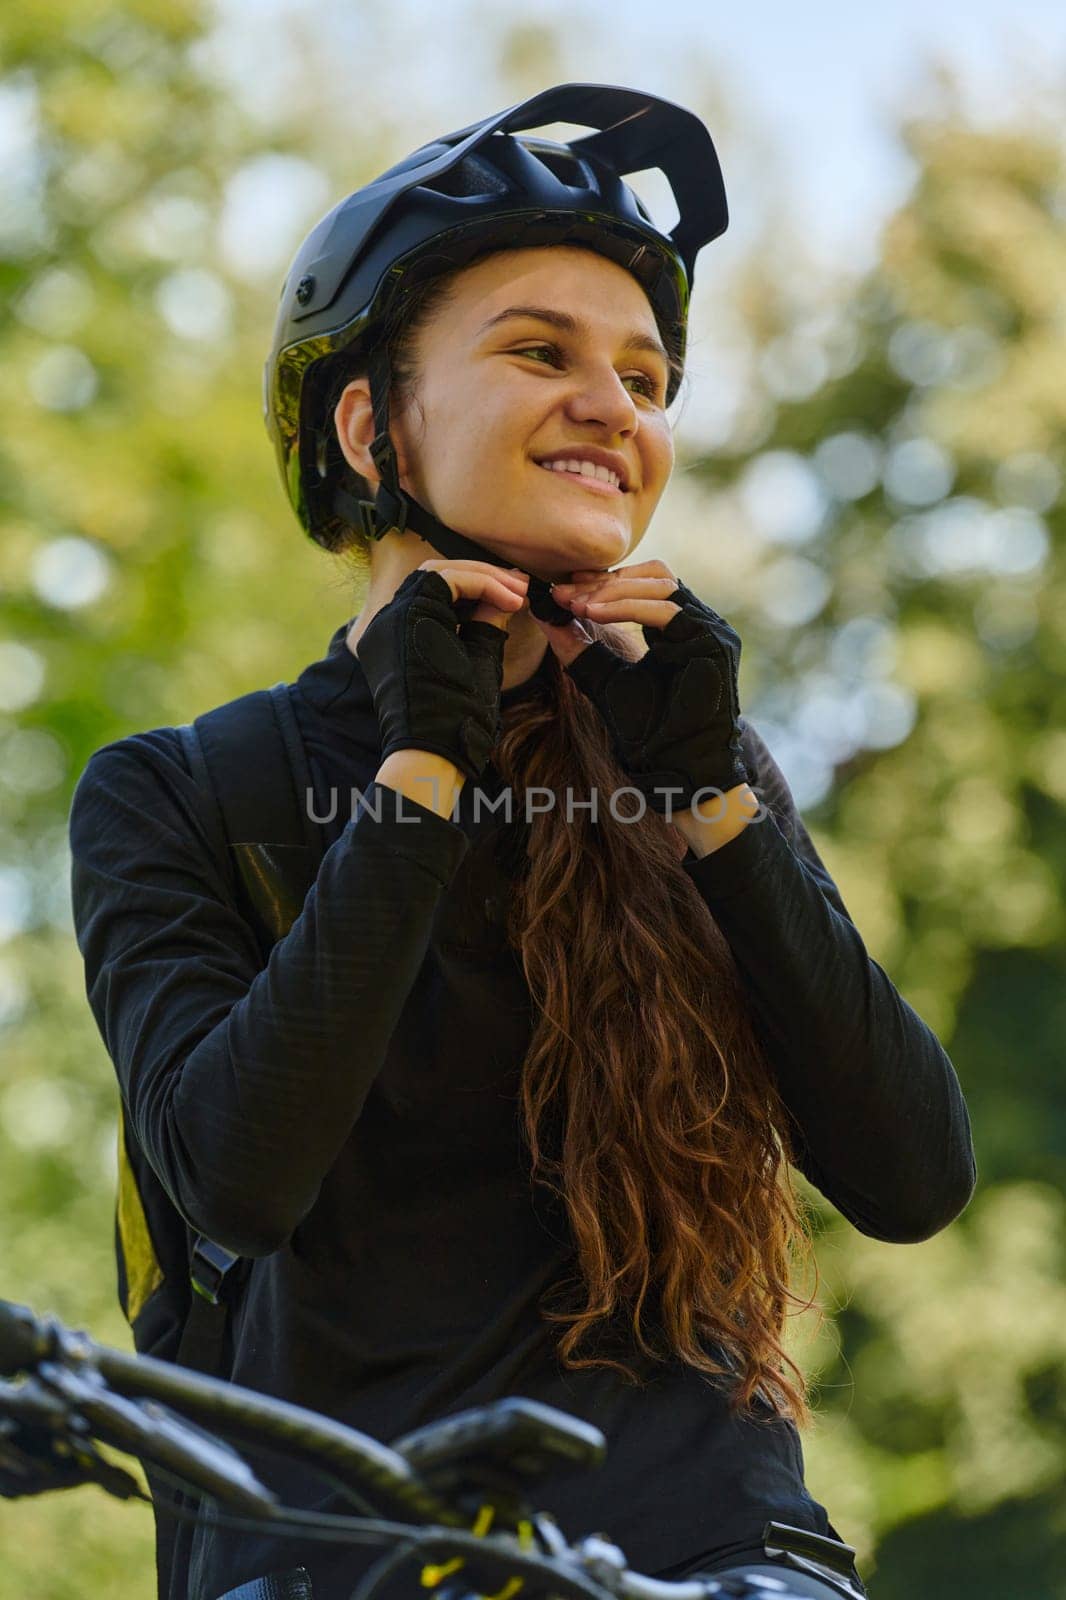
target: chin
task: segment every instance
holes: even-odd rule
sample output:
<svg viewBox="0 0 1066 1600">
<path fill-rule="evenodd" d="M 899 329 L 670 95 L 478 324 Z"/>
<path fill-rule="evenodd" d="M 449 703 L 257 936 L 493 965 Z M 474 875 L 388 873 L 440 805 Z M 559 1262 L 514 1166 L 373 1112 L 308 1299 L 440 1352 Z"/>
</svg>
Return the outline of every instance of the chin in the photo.
<svg viewBox="0 0 1066 1600">
<path fill-rule="evenodd" d="M 509 563 L 549 582 L 565 579 L 572 571 L 586 568 L 608 568 L 621 562 L 635 539 L 631 528 L 617 523 L 595 525 L 595 518 L 590 518 L 588 526 L 582 526 L 578 518 L 562 520 L 546 518 L 535 526 L 523 525 L 530 512 L 526 506 L 523 520 L 513 517 L 516 533 L 505 541 L 497 536 L 499 528 L 508 522 L 506 510 L 502 508 L 500 517 L 492 523 L 493 532 L 482 535 L 474 532 L 468 535 L 500 554 Z"/>
<path fill-rule="evenodd" d="M 543 553 L 540 558 L 545 570 L 550 569 L 550 576 L 555 579 L 576 570 L 610 568 L 623 560 L 632 541 L 628 529 L 579 531 L 571 527 L 550 540 L 541 538 Z"/>
</svg>

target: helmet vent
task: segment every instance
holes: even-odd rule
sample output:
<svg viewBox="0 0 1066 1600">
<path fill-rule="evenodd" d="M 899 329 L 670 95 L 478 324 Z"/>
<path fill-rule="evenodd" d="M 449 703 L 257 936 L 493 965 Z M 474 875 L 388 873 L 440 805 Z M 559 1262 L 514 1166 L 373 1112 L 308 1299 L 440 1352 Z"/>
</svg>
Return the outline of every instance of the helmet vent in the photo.
<svg viewBox="0 0 1066 1600">
<path fill-rule="evenodd" d="M 542 146 L 533 148 L 533 152 L 541 163 L 558 179 L 570 187 L 585 189 L 590 187 L 581 165 L 572 155 L 562 150 L 547 149 Z"/>
<path fill-rule="evenodd" d="M 421 187 L 450 198 L 462 198 L 490 194 L 507 194 L 508 186 L 488 164 L 471 154 L 456 166 L 430 181 L 424 182 Z"/>
</svg>

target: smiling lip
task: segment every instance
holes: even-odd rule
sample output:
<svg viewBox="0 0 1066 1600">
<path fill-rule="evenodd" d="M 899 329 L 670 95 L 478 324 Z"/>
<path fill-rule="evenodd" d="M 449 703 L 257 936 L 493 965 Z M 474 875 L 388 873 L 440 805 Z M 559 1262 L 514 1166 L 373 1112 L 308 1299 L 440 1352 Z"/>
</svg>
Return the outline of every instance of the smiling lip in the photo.
<svg viewBox="0 0 1066 1600">
<path fill-rule="evenodd" d="M 538 466 L 536 470 L 541 470 L 556 478 L 562 479 L 592 491 L 620 497 L 624 493 L 621 489 L 603 480 L 590 478 L 581 474 Z"/>
</svg>

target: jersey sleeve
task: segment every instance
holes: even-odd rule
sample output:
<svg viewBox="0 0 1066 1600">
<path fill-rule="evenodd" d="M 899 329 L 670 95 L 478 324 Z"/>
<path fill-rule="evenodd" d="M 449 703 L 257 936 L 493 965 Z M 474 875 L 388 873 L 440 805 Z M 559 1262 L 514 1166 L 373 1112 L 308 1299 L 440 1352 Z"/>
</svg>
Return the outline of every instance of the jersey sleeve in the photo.
<svg viewBox="0 0 1066 1600">
<path fill-rule="evenodd" d="M 863 1234 L 890 1242 L 919 1242 L 948 1225 L 969 1203 L 977 1178 L 968 1112 L 954 1066 L 933 1032 L 899 993 L 881 966 L 870 955 L 798 812 L 783 774 L 756 730 L 742 718 L 745 749 L 760 773 L 755 789 L 764 813 L 718 850 L 697 859 L 691 851 L 684 865 L 730 946 L 752 1005 L 753 1017 L 788 1112 L 800 1170 Z"/>
<path fill-rule="evenodd" d="M 68 820 L 73 918 L 90 1007 L 113 1063 L 138 1141 L 173 1203 L 193 1228 L 239 1255 L 264 1255 L 283 1245 L 310 1208 L 358 1117 L 425 954 L 436 903 L 469 846 L 457 824 L 375 782 L 361 807 L 323 858 L 300 913 L 264 964 L 252 929 L 237 909 L 200 820 L 203 803 L 173 729 L 124 738 L 93 753 L 75 788 Z"/>
</svg>

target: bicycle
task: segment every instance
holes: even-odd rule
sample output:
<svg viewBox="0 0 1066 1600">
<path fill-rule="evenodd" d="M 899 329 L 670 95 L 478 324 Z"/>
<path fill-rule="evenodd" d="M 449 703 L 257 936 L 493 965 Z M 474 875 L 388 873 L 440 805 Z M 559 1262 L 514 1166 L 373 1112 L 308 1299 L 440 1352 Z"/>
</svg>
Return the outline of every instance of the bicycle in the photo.
<svg viewBox="0 0 1066 1600">
<path fill-rule="evenodd" d="M 848 1548 L 785 1524 L 767 1524 L 785 1563 L 781 1576 L 702 1576 L 667 1582 L 629 1569 L 622 1549 L 601 1532 L 568 1543 L 552 1513 L 534 1511 L 528 1496 L 538 1481 L 553 1471 L 595 1468 L 604 1458 L 607 1443 L 600 1430 L 558 1409 L 515 1397 L 452 1415 L 385 1444 L 317 1413 L 153 1358 L 120 1352 L 29 1308 L 0 1300 L 0 1497 L 13 1498 L 94 1483 L 117 1498 L 152 1501 L 131 1473 L 102 1453 L 101 1445 L 134 1457 L 168 1483 L 231 1508 L 217 1525 L 316 1542 L 387 1545 L 387 1549 L 354 1588 L 350 1600 L 370 1600 L 405 1562 L 420 1562 L 419 1592 L 432 1590 L 440 1600 L 594 1600 L 803 1600 L 788 1580 L 789 1568 L 835 1587 L 826 1569 Z M 306 1512 L 283 1504 L 240 1455 L 237 1444 L 281 1451 L 324 1477 L 367 1516 Z M 296 1600 L 312 1594 L 296 1568 L 290 1585 L 257 1591 Z M 856 1593 L 841 1577 L 838 1591 L 849 1600 Z M 195 1521 L 196 1511 L 175 1508 L 175 1514 Z"/>
</svg>

